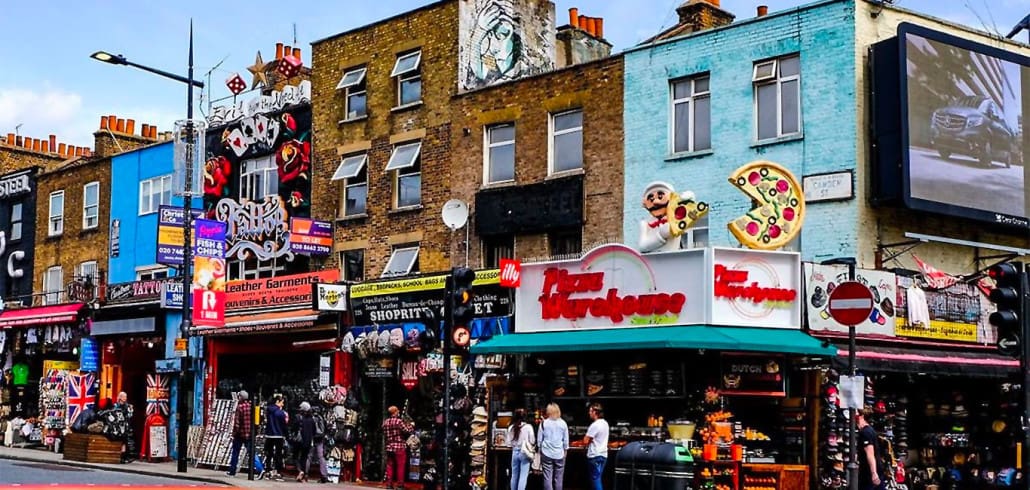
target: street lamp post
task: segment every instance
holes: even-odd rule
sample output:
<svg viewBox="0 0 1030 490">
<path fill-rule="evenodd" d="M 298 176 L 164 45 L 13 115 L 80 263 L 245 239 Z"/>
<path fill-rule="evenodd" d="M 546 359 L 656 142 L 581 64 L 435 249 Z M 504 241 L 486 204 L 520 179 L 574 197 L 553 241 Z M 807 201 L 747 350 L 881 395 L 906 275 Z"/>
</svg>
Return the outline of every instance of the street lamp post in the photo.
<svg viewBox="0 0 1030 490">
<path fill-rule="evenodd" d="M 130 66 L 183 83 L 187 84 L 187 117 L 184 130 L 185 136 L 183 184 L 183 212 L 184 242 L 182 270 L 183 306 L 180 336 L 188 341 L 191 317 L 190 288 L 192 281 L 191 263 L 192 259 L 192 222 L 191 203 L 193 195 L 193 170 L 197 128 L 193 119 L 193 87 L 204 88 L 204 82 L 193 80 L 193 28 L 191 20 L 190 27 L 187 77 L 183 77 L 172 73 L 132 62 L 121 55 L 115 55 L 102 51 L 92 53 L 91 58 L 111 64 Z M 187 344 L 186 354 L 182 358 L 180 371 L 177 410 L 178 423 L 177 428 L 177 471 L 181 473 L 187 472 L 187 447 L 188 429 L 192 415 L 186 393 L 192 382 L 191 360 Z"/>
</svg>

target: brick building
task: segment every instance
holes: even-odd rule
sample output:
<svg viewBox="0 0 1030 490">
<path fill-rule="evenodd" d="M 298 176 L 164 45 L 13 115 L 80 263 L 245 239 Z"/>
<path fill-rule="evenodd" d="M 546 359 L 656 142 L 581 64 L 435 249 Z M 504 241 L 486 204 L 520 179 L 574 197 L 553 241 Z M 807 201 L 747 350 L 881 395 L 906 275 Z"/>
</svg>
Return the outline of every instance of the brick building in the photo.
<svg viewBox="0 0 1030 490">
<path fill-rule="evenodd" d="M 529 259 L 575 254 L 603 242 L 618 241 L 621 236 L 622 166 L 622 102 L 623 58 L 618 55 L 462 94 L 455 99 L 452 138 L 454 196 L 474 203 L 468 263 L 474 267 L 496 268 L 501 257 Z M 597 41 L 578 29 L 582 39 Z M 465 252 L 454 250 L 460 258 Z"/>
</svg>

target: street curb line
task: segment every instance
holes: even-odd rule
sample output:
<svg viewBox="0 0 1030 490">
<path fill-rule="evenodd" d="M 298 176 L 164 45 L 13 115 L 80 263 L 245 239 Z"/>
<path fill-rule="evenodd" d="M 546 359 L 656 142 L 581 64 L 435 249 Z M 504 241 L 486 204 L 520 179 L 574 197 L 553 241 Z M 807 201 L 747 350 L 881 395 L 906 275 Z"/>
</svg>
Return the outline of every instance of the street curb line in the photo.
<svg viewBox="0 0 1030 490">
<path fill-rule="evenodd" d="M 181 475 L 177 473 L 173 474 L 169 474 L 155 471 L 115 467 L 102 466 L 92 463 L 62 460 L 53 460 L 17 455 L 0 454 L 0 460 L 9 460 L 58 465 L 75 467 L 98 470 L 142 475 L 146 476 L 185 480 L 222 485 L 227 485 L 231 487 L 237 487 L 237 485 L 216 478 L 200 476 Z"/>
</svg>

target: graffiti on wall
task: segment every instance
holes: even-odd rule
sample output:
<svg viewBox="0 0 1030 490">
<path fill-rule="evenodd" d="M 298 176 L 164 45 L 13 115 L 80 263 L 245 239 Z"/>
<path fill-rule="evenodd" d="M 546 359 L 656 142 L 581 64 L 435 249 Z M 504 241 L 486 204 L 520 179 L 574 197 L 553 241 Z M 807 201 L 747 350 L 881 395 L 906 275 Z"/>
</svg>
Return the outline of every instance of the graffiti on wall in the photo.
<svg viewBox="0 0 1030 490">
<path fill-rule="evenodd" d="M 208 157 L 203 167 L 204 209 L 206 217 L 227 223 L 226 244 L 226 259 L 240 261 L 266 261 L 274 259 L 290 262 L 295 258 L 289 247 L 290 217 L 310 217 L 311 173 L 311 110 L 309 104 L 284 108 L 276 112 L 248 114 L 220 127 L 212 128 L 207 135 Z"/>
<path fill-rule="evenodd" d="M 460 3 L 459 48 L 459 87 L 463 90 L 471 90 L 516 79 L 549 70 L 554 68 L 555 35 L 553 3 L 546 0 L 521 1 L 507 0 L 474 0 Z"/>
</svg>

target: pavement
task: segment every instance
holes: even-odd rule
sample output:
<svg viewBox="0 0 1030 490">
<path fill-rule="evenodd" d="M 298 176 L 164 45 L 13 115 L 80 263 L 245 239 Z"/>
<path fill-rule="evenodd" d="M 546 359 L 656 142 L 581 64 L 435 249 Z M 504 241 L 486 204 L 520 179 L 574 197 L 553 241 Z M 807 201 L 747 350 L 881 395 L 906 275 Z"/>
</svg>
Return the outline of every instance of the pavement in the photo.
<svg viewBox="0 0 1030 490">
<path fill-rule="evenodd" d="M 55 478 L 45 487 L 50 488 L 60 487 L 62 482 L 83 484 L 91 483 L 90 488 L 101 488 L 102 483 L 122 488 L 139 485 L 152 486 L 178 481 L 183 487 L 202 486 L 212 486 L 254 488 L 291 488 L 311 486 L 322 487 L 315 481 L 305 484 L 298 483 L 287 476 L 287 480 L 283 482 L 263 480 L 248 480 L 246 473 L 242 472 L 235 477 L 226 476 L 224 470 L 220 471 L 189 466 L 186 473 L 178 473 L 176 461 L 151 463 L 140 461 L 124 464 L 110 464 L 90 463 L 64 460 L 63 455 L 40 449 L 27 449 L 0 446 L 0 464 L 6 464 L 8 468 L 16 467 L 19 475 L 32 471 L 48 471 Z M 123 473 L 122 477 L 110 482 L 100 481 L 93 476 L 69 474 L 58 476 L 58 474 L 77 468 L 85 472 L 96 472 Z M 384 488 L 382 484 L 368 484 L 340 483 L 323 485 L 352 490 L 368 490 L 372 488 Z M 21 488 L 30 488 L 34 484 L 40 485 L 44 482 L 27 481 L 17 482 L 8 478 L 0 471 L 0 486 L 13 483 Z M 79 481 L 68 481 L 69 477 L 84 478 Z M 150 482 L 140 477 L 150 477 L 158 480 Z"/>
</svg>

